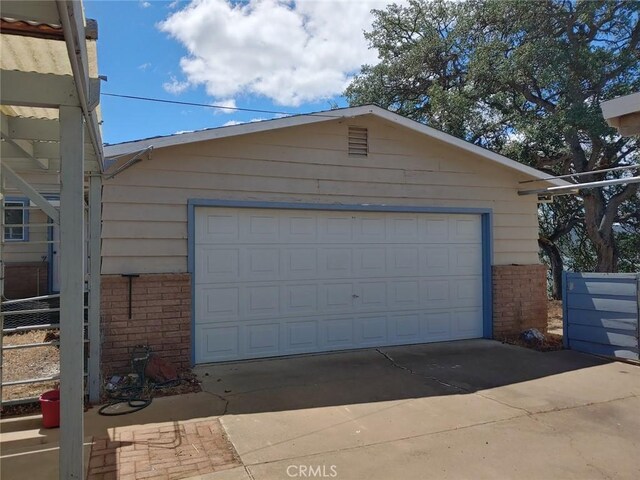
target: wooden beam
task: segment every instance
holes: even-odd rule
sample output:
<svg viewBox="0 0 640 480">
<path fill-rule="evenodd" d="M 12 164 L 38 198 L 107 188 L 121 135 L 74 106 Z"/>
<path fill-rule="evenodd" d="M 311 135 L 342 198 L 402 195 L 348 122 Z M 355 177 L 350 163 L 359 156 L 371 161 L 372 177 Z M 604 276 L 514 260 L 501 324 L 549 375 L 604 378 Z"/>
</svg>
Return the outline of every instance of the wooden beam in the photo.
<svg viewBox="0 0 640 480">
<path fill-rule="evenodd" d="M 60 385 L 61 397 L 59 451 L 59 479 L 64 480 L 83 480 L 83 455 L 84 373 L 84 276 L 85 272 L 84 213 L 84 137 L 82 108 L 62 106 L 60 112 L 61 176 L 60 203 L 60 276 L 61 280 L 60 305 Z"/>
<path fill-rule="evenodd" d="M 100 357 L 101 353 L 100 338 L 101 267 L 101 213 L 102 175 L 94 172 L 89 179 L 89 294 L 88 317 L 89 357 L 88 363 L 89 401 L 95 404 L 99 402 L 101 386 L 100 369 Z"/>
<path fill-rule="evenodd" d="M 10 138 L 17 139 L 48 141 L 58 142 L 60 133 L 59 124 L 57 120 L 39 119 L 16 117 L 3 117 L 7 119 L 7 132 Z"/>
<path fill-rule="evenodd" d="M 73 77 L 68 75 L 58 75 L 8 70 L 2 69 L 0 73 L 2 80 L 0 84 L 0 104 L 7 105 L 25 106 L 51 108 L 62 105 L 73 106 L 80 105 Z"/>
<path fill-rule="evenodd" d="M 0 144 L 0 155 L 4 158 L 58 158 L 60 155 L 60 148 L 58 143 L 35 142 L 28 146 L 20 140 L 14 141 L 9 139 Z"/>
<path fill-rule="evenodd" d="M 24 180 L 12 169 L 4 162 L 2 162 L 1 168 L 3 176 L 42 210 L 46 214 L 51 218 L 54 223 L 59 224 L 60 222 L 60 216 L 58 211 L 38 192 L 28 183 Z"/>
</svg>

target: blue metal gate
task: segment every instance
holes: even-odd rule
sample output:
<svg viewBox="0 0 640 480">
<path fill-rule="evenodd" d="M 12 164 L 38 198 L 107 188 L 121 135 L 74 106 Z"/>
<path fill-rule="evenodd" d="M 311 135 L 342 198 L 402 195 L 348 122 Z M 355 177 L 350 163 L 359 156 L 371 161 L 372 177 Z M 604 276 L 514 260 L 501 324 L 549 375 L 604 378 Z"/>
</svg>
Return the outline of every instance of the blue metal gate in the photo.
<svg viewBox="0 0 640 480">
<path fill-rule="evenodd" d="M 640 296 L 640 274 L 621 274 L 565 272 L 563 280 L 563 305 L 564 347 L 592 354 L 639 360 L 640 344 L 639 312 Z"/>
</svg>

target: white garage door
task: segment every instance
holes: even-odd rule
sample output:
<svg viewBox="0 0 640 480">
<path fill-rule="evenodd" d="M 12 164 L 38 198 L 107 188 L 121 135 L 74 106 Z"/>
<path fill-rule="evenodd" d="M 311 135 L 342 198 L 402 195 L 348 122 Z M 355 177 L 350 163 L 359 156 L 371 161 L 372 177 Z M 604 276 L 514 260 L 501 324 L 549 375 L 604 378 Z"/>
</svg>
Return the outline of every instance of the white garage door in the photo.
<svg viewBox="0 0 640 480">
<path fill-rule="evenodd" d="M 481 219 L 479 215 L 372 212 L 317 211 L 197 207 L 195 220 L 195 361 L 201 363 L 378 346 L 418 343 L 482 337 L 482 292 Z"/>
</svg>

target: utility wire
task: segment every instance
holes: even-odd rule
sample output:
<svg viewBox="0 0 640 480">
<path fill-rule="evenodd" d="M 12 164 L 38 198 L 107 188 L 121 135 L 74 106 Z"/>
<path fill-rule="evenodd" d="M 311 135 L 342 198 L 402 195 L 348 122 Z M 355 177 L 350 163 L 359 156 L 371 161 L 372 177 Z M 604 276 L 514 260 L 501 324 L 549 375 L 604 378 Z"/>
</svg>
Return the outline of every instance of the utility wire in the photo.
<svg viewBox="0 0 640 480">
<path fill-rule="evenodd" d="M 100 93 L 105 96 L 137 100 L 187 106 L 193 106 L 209 108 L 230 110 L 246 112 L 293 116 L 294 115 L 310 115 L 328 117 L 335 117 L 336 115 L 321 114 L 313 113 L 302 113 L 288 112 L 269 110 L 234 107 L 181 101 L 155 98 L 120 94 L 108 93 Z"/>
</svg>

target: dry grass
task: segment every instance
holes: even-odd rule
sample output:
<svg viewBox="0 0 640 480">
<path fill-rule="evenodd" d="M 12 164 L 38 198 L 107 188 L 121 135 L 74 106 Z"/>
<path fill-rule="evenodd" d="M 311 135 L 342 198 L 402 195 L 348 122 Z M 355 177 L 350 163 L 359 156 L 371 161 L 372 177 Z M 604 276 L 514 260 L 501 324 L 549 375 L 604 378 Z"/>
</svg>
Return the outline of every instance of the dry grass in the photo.
<svg viewBox="0 0 640 480">
<path fill-rule="evenodd" d="M 46 346 L 3 351 L 3 382 L 31 379 L 51 376 L 59 374 L 59 351 L 57 346 Z M 2 397 L 4 401 L 38 396 L 42 393 L 55 387 L 57 382 L 47 382 L 3 387 L 2 392 Z M 3 335 L 3 346 L 39 343 L 51 340 L 53 336 L 57 336 L 58 331 L 33 331 Z"/>
</svg>

